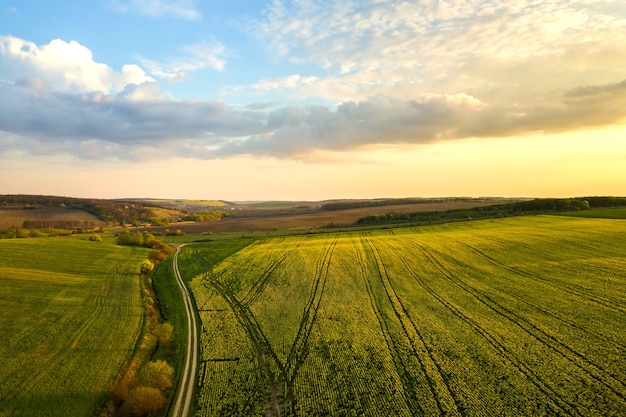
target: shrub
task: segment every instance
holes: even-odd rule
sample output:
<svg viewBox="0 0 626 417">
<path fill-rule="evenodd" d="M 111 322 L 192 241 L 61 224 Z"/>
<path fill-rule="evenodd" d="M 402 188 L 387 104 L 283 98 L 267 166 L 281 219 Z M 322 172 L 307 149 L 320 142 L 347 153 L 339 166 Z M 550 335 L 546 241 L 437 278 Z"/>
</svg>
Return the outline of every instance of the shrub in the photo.
<svg viewBox="0 0 626 417">
<path fill-rule="evenodd" d="M 164 322 L 158 326 L 158 337 L 160 345 L 167 349 L 172 340 L 173 334 L 173 325 L 169 322 Z"/>
<path fill-rule="evenodd" d="M 147 274 L 153 270 L 154 268 L 154 263 L 152 262 L 148 259 L 147 259 L 143 261 L 142 262 L 140 266 L 141 272 L 141 273 L 146 274 Z"/>
<path fill-rule="evenodd" d="M 136 381 L 131 377 L 125 376 L 116 383 L 109 391 L 109 395 L 114 402 L 118 405 L 122 404 L 128 399 L 130 391 L 137 385 Z"/>
<path fill-rule="evenodd" d="M 165 392 L 170 389 L 173 385 L 174 371 L 173 367 L 163 360 L 158 360 L 149 362 L 146 364 L 142 372 L 141 379 L 145 386 L 159 389 L 161 392 Z"/>
<path fill-rule="evenodd" d="M 167 401 L 164 395 L 158 388 L 142 386 L 138 386 L 131 391 L 120 410 L 120 414 L 123 416 L 135 417 L 150 416 L 154 416 L 166 405 Z"/>
<path fill-rule="evenodd" d="M 168 255 L 164 252 L 160 250 L 155 249 L 150 252 L 148 259 L 154 263 L 157 263 L 166 259 Z"/>
</svg>

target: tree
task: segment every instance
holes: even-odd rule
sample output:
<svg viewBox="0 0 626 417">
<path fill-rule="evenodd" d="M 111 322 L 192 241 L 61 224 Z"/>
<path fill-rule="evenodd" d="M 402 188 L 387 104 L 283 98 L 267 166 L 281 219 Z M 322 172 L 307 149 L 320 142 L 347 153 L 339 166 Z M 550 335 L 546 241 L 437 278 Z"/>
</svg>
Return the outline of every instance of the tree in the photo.
<svg viewBox="0 0 626 417">
<path fill-rule="evenodd" d="M 152 262 L 148 259 L 147 259 L 143 261 L 142 262 L 140 266 L 141 272 L 141 273 L 146 274 L 147 274 L 153 270 L 154 268 L 154 263 Z"/>
<path fill-rule="evenodd" d="M 170 246 L 159 240 L 154 240 L 152 244 L 152 248 L 154 249 L 158 249 L 159 250 L 167 255 L 169 255 L 173 253 L 173 248 Z"/>
<path fill-rule="evenodd" d="M 147 258 L 155 264 L 167 258 L 167 254 L 166 254 L 159 250 L 152 250 Z"/>
<path fill-rule="evenodd" d="M 155 240 L 155 236 L 152 234 L 148 232 L 144 232 L 142 236 L 142 244 L 147 247 L 152 247 L 153 243 Z"/>
<path fill-rule="evenodd" d="M 120 411 L 122 416 L 131 416 L 135 417 L 150 416 L 154 416 L 166 405 L 167 401 L 164 395 L 158 388 L 143 386 L 138 386 L 131 391 L 127 399 L 124 403 Z"/>
<path fill-rule="evenodd" d="M 141 246 L 143 243 L 143 237 L 141 233 L 137 232 L 132 234 L 126 230 L 118 234 L 116 241 L 117 245 L 132 245 Z"/>
<path fill-rule="evenodd" d="M 163 360 L 155 360 L 147 363 L 142 371 L 141 378 L 143 385 L 150 387 L 159 389 L 161 392 L 165 392 L 173 386 L 174 368 L 165 361 Z"/>
</svg>

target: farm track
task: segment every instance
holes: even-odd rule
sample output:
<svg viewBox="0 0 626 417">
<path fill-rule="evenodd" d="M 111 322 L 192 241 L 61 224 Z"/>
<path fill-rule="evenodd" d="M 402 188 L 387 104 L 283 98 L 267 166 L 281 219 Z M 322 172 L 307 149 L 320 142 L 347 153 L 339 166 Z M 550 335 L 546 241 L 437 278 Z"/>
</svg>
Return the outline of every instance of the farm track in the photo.
<svg viewBox="0 0 626 417">
<path fill-rule="evenodd" d="M 462 415 L 458 401 L 446 383 L 441 369 L 439 365 L 433 357 L 418 328 L 411 318 L 389 278 L 384 261 L 380 254 L 378 249 L 373 245 L 369 239 L 364 238 L 375 260 L 378 271 L 378 275 L 394 313 L 402 328 L 405 338 L 409 343 L 414 356 L 419 362 L 421 368 L 425 376 L 429 387 L 436 404 L 438 414 L 447 416 L 458 415 Z M 435 410 L 424 410 L 431 413 Z"/>
<path fill-rule="evenodd" d="M 455 316 L 465 323 L 474 331 L 478 334 L 504 358 L 522 374 L 551 401 L 556 411 L 558 410 L 565 415 L 580 415 L 576 411 L 573 404 L 561 400 L 560 396 L 528 366 L 525 363 L 518 359 L 516 354 L 512 352 L 493 335 L 477 322 L 465 314 L 458 308 L 441 296 L 429 286 L 416 274 L 412 271 L 405 258 L 400 257 L 401 261 L 404 263 L 411 275 L 419 285 L 451 312 Z M 439 265 L 423 248 L 418 247 L 433 264 L 446 278 L 450 278 L 449 274 L 443 269 Z"/>
<path fill-rule="evenodd" d="M 175 395 L 174 405 L 170 410 L 170 417 L 188 417 L 191 406 L 194 390 L 194 382 L 196 377 L 198 364 L 198 343 L 199 337 L 197 327 L 196 315 L 189 291 L 182 278 L 178 266 L 178 258 L 181 248 L 185 245 L 180 245 L 176 249 L 173 259 L 173 268 L 178 285 L 184 302 L 187 321 L 187 339 L 183 373 L 178 386 L 178 391 Z"/>
<path fill-rule="evenodd" d="M 261 276 L 252 286 L 245 296 L 241 298 L 241 303 L 246 306 L 249 306 L 255 302 L 262 293 L 270 279 L 272 275 L 276 270 L 284 261 L 285 259 L 295 251 L 300 244 L 298 244 L 290 250 L 285 252 L 274 262 L 269 265 L 264 271 Z"/>
<path fill-rule="evenodd" d="M 626 412 L 626 383 L 623 354 L 626 343 L 619 327 L 626 305 L 623 248 L 611 247 L 605 252 L 605 231 L 590 223 L 579 229 L 556 219 L 507 220 L 414 229 L 381 230 L 319 237 L 291 237 L 276 245 L 274 239 L 262 241 L 257 248 L 225 261 L 211 278 L 220 288 L 205 283 L 199 287 L 209 332 L 223 332 L 204 352 L 215 360 L 206 368 L 201 415 L 264 415 L 268 417 L 304 415 L 422 416 L 541 415 L 585 417 L 593 415 L 620 416 Z M 625 227 L 612 229 L 620 242 Z M 228 350 L 228 346 L 243 344 L 243 349 Z"/>
<path fill-rule="evenodd" d="M 285 369 L 258 322 L 247 306 L 240 302 L 232 291 L 221 283 L 212 279 L 208 284 L 220 294 L 231 308 L 237 320 L 244 330 L 251 343 L 256 356 L 259 374 L 264 394 L 266 408 L 269 416 L 280 416 L 284 414 L 285 402 L 289 408 L 292 401 L 292 395 L 287 384 L 288 380 Z M 270 360 L 278 369 L 278 375 L 271 369 Z"/>
<path fill-rule="evenodd" d="M 336 243 L 336 239 L 332 243 L 326 246 L 318 259 L 315 275 L 309 297 L 303 309 L 303 314 L 298 331 L 285 362 L 281 361 L 264 332 L 260 324 L 250 309 L 250 304 L 258 298 L 271 278 L 272 274 L 297 247 L 280 256 L 278 260 L 272 263 L 265 271 L 243 298 L 247 301 L 240 300 L 230 287 L 211 274 L 206 274 L 204 278 L 205 286 L 216 291 L 226 302 L 233 312 L 237 321 L 242 327 L 251 343 L 256 356 L 259 374 L 264 395 L 267 416 L 274 416 L 278 417 L 296 414 L 293 393 L 293 384 L 299 369 L 307 356 L 308 342 L 312 327 L 315 322 L 324 291 L 331 256 Z"/>
<path fill-rule="evenodd" d="M 602 333 L 593 330 L 593 329 L 581 326 L 573 321 L 565 319 L 554 313 L 535 304 L 531 303 L 525 298 L 511 291 L 498 290 L 521 303 L 525 304 L 531 308 L 536 310 L 579 331 L 588 334 L 605 342 L 621 350 L 626 350 L 626 345 L 620 343 Z M 495 266 L 511 273 L 517 276 L 523 277 L 531 279 L 535 279 L 536 275 L 529 274 L 517 268 L 513 268 L 509 266 L 497 261 L 480 250 L 466 243 L 457 242 L 468 250 L 476 254 L 483 259 Z M 551 285 L 550 287 L 554 289 L 557 286 Z M 577 299 L 580 296 L 576 294 Z"/>
<path fill-rule="evenodd" d="M 608 296 L 594 296 L 590 295 L 588 290 L 575 284 L 563 281 L 559 281 L 559 285 L 556 285 L 552 279 L 537 274 L 533 274 L 516 267 L 506 265 L 499 262 L 478 249 L 474 248 L 474 251 L 486 259 L 506 270 L 510 271 L 522 276 L 539 281 L 543 284 L 556 290 L 562 291 L 586 301 L 591 301 L 610 309 L 621 312 L 626 312 L 626 307 L 623 303 Z M 559 262 L 558 258 L 552 258 L 553 262 Z M 542 257 L 547 258 L 546 254 L 542 254 Z"/>
<path fill-rule="evenodd" d="M 496 302 L 488 296 L 482 293 L 460 279 L 440 262 L 438 258 L 423 247 L 415 245 L 413 246 L 419 248 L 437 269 L 449 280 L 471 295 L 477 300 L 492 311 L 523 331 L 532 338 L 539 342 L 572 364 L 589 377 L 607 388 L 623 401 L 625 397 L 626 385 L 605 370 L 588 360 L 585 356 L 544 331 L 517 314 Z M 575 411 L 575 404 L 567 403 L 571 409 L 566 411 L 570 414 Z M 539 380 L 543 380 L 535 372 L 533 376 Z M 542 381 L 543 385 L 550 386 L 546 381 Z M 555 392 L 550 388 L 549 392 Z M 562 397 L 558 394 L 556 398 Z"/>
<path fill-rule="evenodd" d="M 336 237 L 328 246 L 324 248 L 322 255 L 318 258 L 315 277 L 310 294 L 310 296 L 304 308 L 297 335 L 287 358 L 287 370 L 291 384 L 295 380 L 298 370 L 303 362 L 306 355 L 306 350 L 308 346 L 308 340 L 314 323 L 315 323 L 327 280 L 331 258 L 338 239 Z"/>
<path fill-rule="evenodd" d="M 385 318 L 385 316 L 382 312 L 382 307 L 377 301 L 372 284 L 368 278 L 368 274 L 362 254 L 362 249 L 357 246 L 357 242 L 353 240 L 352 242 L 357 255 L 357 259 L 369 298 L 371 307 L 377 318 L 378 324 L 386 341 L 387 347 L 390 351 L 393 362 L 405 392 L 405 398 L 409 406 L 409 410 L 413 416 L 424 415 L 425 411 L 421 403 L 417 401 L 419 388 L 414 379 L 410 374 L 407 365 L 400 355 L 401 349 L 400 343 L 394 338 Z"/>
<path fill-rule="evenodd" d="M 141 329 L 142 308 L 137 266 L 143 255 L 134 249 L 90 242 L 79 238 L 46 238 L 2 241 L 2 255 L 0 259 L 0 358 L 0 415 L 14 416 L 41 415 L 51 416 L 90 415 L 101 406 L 107 390 L 113 384 L 134 348 Z"/>
<path fill-rule="evenodd" d="M 102 319 L 103 313 L 108 312 L 104 307 L 104 297 L 107 293 L 104 289 L 109 287 L 117 275 L 121 264 L 116 262 L 107 278 L 102 291 L 92 300 L 87 299 L 79 308 L 84 308 L 88 311 L 87 315 L 77 316 L 71 311 L 77 307 L 68 302 L 62 310 L 57 310 L 55 320 L 48 324 L 48 328 L 53 329 L 57 326 L 66 327 L 65 320 L 72 322 L 81 321 L 75 326 L 71 326 L 74 330 L 71 338 L 61 344 L 57 344 L 55 348 L 44 360 L 46 367 L 40 367 L 27 378 L 19 378 L 19 382 L 14 379 L 13 388 L 0 398 L 0 402 L 7 398 L 17 399 L 26 397 L 32 389 L 49 376 L 50 370 L 59 366 L 70 356 L 81 340 L 97 321 Z M 56 338 L 50 334 L 40 332 L 37 336 L 38 345 L 44 346 L 50 343 L 48 339 L 55 340 Z M 11 375 L 7 375 L 7 380 L 11 380 Z M 89 287 L 84 282 L 83 287 Z M 16 372 L 22 371 L 19 368 Z"/>
</svg>

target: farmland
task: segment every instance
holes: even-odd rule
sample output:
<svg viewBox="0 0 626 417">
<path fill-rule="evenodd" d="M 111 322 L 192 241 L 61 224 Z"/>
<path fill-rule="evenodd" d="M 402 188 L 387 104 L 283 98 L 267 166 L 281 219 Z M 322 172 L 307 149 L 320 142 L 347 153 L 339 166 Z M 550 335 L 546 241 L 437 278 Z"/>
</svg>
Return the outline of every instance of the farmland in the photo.
<svg viewBox="0 0 626 417">
<path fill-rule="evenodd" d="M 0 338 L 0 416 L 89 416 L 100 406 L 108 390 L 133 351 L 141 326 L 143 314 L 138 275 L 139 262 L 146 256 L 146 250 L 67 238 L 42 238 L 0 240 Z"/>
<path fill-rule="evenodd" d="M 250 213 L 246 216 L 236 217 L 210 222 L 197 222 L 183 223 L 167 226 L 171 228 L 180 229 L 187 233 L 241 233 L 267 231 L 322 228 L 329 224 L 343 225 L 353 223 L 361 217 L 378 213 L 408 213 L 423 210 L 430 211 L 469 208 L 484 206 L 486 202 L 458 201 L 451 202 L 410 204 L 365 207 L 341 210 L 300 212 L 296 211 L 288 214 L 284 212 L 273 213 L 272 210 L 254 210 L 255 216 Z M 145 229 L 151 232 L 163 232 L 167 227 L 149 227 Z"/>
<path fill-rule="evenodd" d="M 626 221 L 618 220 L 533 216 L 364 232 L 284 237 L 247 242 L 239 251 L 226 250 L 222 261 L 216 256 L 219 241 L 186 246 L 182 252 L 181 273 L 195 276 L 191 283 L 202 322 L 198 416 L 247 415 L 347 415 L 383 416 L 452 415 L 509 415 L 617 416 L 626 414 Z"/>
<path fill-rule="evenodd" d="M 622 207 L 617 208 L 603 208 L 581 211 L 570 212 L 560 213 L 560 215 L 573 217 L 594 218 L 619 219 L 626 219 L 626 208 Z"/>
<path fill-rule="evenodd" d="M 48 207 L 50 208 L 32 210 L 14 209 L 0 209 L 0 230 L 15 227 L 19 228 L 23 226 L 25 222 L 38 223 L 43 223 L 53 225 L 56 223 L 65 223 L 70 224 L 74 227 L 84 227 L 103 226 L 106 224 L 93 215 L 85 211 L 67 209 L 55 207 Z M 53 227 L 47 225 L 43 227 Z"/>
</svg>

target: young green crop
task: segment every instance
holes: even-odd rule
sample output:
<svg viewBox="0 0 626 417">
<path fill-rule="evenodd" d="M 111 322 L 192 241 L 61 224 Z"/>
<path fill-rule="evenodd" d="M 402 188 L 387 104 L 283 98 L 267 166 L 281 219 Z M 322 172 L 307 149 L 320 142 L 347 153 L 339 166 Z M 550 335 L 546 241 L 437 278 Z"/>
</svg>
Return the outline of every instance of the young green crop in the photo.
<svg viewBox="0 0 626 417">
<path fill-rule="evenodd" d="M 64 238 L 43 238 L 39 239 L 0 240 L 0 350 L 0 415 L 15 416 L 89 416 L 99 406 L 133 349 L 138 336 L 143 315 L 138 278 L 140 261 L 145 258 L 147 250 L 116 246 L 106 243 Z"/>
<path fill-rule="evenodd" d="M 259 241 L 214 264 L 191 283 L 202 320 L 203 361 L 198 415 L 364 415 L 369 416 L 466 415 L 626 415 L 626 225 L 623 221 L 538 216 L 354 233 L 279 238 Z M 203 257 L 199 246 L 195 256 Z"/>
</svg>

